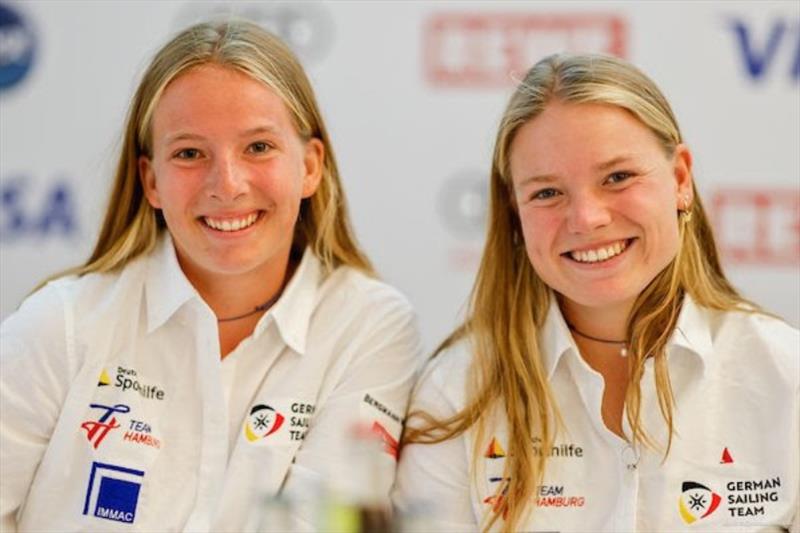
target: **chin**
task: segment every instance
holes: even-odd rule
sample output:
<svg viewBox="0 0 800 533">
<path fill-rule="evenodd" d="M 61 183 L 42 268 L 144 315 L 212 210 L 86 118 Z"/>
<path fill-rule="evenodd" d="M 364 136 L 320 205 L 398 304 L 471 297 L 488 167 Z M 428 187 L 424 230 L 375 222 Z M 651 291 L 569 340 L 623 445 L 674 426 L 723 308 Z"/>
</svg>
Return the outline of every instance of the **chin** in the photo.
<svg viewBox="0 0 800 533">
<path fill-rule="evenodd" d="M 578 292 L 577 291 L 561 292 L 562 297 L 577 305 L 588 308 L 610 309 L 620 305 L 628 305 L 632 303 L 640 293 L 632 290 L 626 290 L 619 288 L 613 288 L 611 289 L 594 291 L 590 290 Z"/>
</svg>

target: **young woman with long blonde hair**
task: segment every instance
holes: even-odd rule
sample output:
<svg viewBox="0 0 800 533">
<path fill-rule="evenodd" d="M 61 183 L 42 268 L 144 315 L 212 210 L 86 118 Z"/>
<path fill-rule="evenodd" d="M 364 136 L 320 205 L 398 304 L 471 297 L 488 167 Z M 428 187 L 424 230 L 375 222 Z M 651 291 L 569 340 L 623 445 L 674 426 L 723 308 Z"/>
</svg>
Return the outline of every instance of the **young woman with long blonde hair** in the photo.
<svg viewBox="0 0 800 533">
<path fill-rule="evenodd" d="M 722 272 L 710 224 L 693 181 L 692 158 L 668 103 L 653 82 L 632 65 L 613 57 L 552 55 L 536 64 L 519 84 L 501 120 L 493 158 L 487 239 L 466 322 L 440 346 L 414 392 L 394 496 L 400 510 L 413 508 L 417 499 L 429 502 L 431 526 L 440 531 L 748 531 L 798 528 L 798 497 L 800 342 L 797 330 L 763 312 L 739 295 Z"/>
<path fill-rule="evenodd" d="M 398 292 L 375 279 L 371 265 L 354 240 L 332 147 L 308 79 L 295 57 L 281 41 L 252 23 L 232 21 L 200 24 L 180 32 L 155 55 L 133 97 L 110 200 L 94 252 L 85 265 L 58 276 L 30 296 L 1 326 L 2 368 L 0 375 L 0 529 L 32 531 L 240 531 L 255 528 L 252 519 L 263 499 L 281 494 L 297 503 L 290 527 L 304 531 L 320 528 L 314 504 L 321 480 L 346 477 L 352 467 L 347 442 L 353 425 L 366 424 L 384 439 L 375 497 L 386 502 L 395 467 L 396 445 L 415 370 L 418 336 L 409 304 Z"/>
</svg>

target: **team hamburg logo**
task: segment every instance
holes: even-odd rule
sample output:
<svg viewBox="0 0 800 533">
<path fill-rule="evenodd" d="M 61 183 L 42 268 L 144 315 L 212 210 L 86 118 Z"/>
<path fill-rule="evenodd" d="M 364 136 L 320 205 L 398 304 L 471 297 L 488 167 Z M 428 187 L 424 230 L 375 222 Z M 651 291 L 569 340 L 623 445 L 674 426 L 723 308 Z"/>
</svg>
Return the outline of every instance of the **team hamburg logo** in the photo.
<svg viewBox="0 0 800 533">
<path fill-rule="evenodd" d="M 268 405 L 262 404 L 257 404 L 251 408 L 248 419 L 245 424 L 245 435 L 248 441 L 253 442 L 263 439 L 276 432 L 280 429 L 285 420 L 284 416 Z"/>
<path fill-rule="evenodd" d="M 679 508 L 680 514 L 685 523 L 690 524 L 700 519 L 704 519 L 713 513 L 717 508 L 721 501 L 721 497 L 706 486 L 693 481 L 684 481 L 682 485 L 682 492 L 679 501 Z"/>
</svg>

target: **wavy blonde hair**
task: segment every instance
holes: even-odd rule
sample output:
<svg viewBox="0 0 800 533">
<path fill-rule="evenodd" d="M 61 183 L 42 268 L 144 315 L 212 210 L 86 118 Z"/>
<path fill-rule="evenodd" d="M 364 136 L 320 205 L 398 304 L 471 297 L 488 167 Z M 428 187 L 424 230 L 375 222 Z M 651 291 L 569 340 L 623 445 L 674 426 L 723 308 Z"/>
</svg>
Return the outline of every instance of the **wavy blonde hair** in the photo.
<svg viewBox="0 0 800 533">
<path fill-rule="evenodd" d="M 132 100 L 127 119 L 112 190 L 97 242 L 91 255 L 85 264 L 49 278 L 53 279 L 64 275 L 116 271 L 137 257 L 153 249 L 160 233 L 166 229 L 163 216 L 146 201 L 138 170 L 138 158 L 143 155 L 150 158 L 152 151 L 151 125 L 154 111 L 161 96 L 170 82 L 190 69 L 207 64 L 220 65 L 243 73 L 263 83 L 284 101 L 302 140 L 319 139 L 325 147 L 322 176 L 314 196 L 302 200 L 293 245 L 296 250 L 308 245 L 328 273 L 340 265 L 349 265 L 373 276 L 374 271 L 366 255 L 359 249 L 350 224 L 347 207 L 332 146 L 308 78 L 296 57 L 282 41 L 257 25 L 246 21 L 231 20 L 197 24 L 182 31 L 157 52 L 144 74 Z"/>
<path fill-rule="evenodd" d="M 467 339 L 474 353 L 471 371 L 472 394 L 465 408 L 449 419 L 437 420 L 424 412 L 412 412 L 409 418 L 420 417 L 421 423 L 407 429 L 404 442 L 435 443 L 450 439 L 475 426 L 476 434 L 472 463 L 477 465 L 487 428 L 496 409 L 505 410 L 510 427 L 504 477 L 509 481 L 497 491 L 493 513 L 482 525 L 487 530 L 504 516 L 503 531 L 513 531 L 531 511 L 530 501 L 545 472 L 546 453 L 533 453 L 531 435 L 541 435 L 543 451 L 550 449 L 562 424 L 546 374 L 539 345 L 539 329 L 543 326 L 551 300 L 551 290 L 534 271 L 525 250 L 520 222 L 514 204 L 509 160 L 512 143 L 521 126 L 538 116 L 552 102 L 609 104 L 630 112 L 655 134 L 666 154 L 671 155 L 683 140 L 669 103 L 651 80 L 631 64 L 612 57 L 593 55 L 556 55 L 545 58 L 532 67 L 513 94 L 501 120 L 495 146 L 491 172 L 488 230 L 480 267 L 473 287 L 465 323 L 447 338 L 434 354 L 462 339 Z M 673 435 L 673 397 L 665 351 L 667 342 L 674 329 L 685 294 L 689 294 L 699 305 L 715 309 L 758 309 L 739 295 L 723 274 L 709 221 L 695 188 L 694 201 L 685 213 L 675 218 L 680 232 L 680 247 L 674 259 L 653 279 L 636 300 L 627 324 L 630 372 L 625 403 L 632 441 L 669 453 Z M 654 441 L 643 427 L 641 413 L 641 380 L 646 359 L 654 359 L 658 404 L 670 433 L 665 448 Z"/>
</svg>

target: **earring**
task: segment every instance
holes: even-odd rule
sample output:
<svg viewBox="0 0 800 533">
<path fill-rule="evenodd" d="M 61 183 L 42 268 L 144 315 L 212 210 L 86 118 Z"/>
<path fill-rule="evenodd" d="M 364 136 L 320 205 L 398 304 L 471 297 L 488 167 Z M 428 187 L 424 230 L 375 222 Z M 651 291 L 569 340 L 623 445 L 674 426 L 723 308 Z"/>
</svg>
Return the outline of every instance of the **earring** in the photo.
<svg viewBox="0 0 800 533">
<path fill-rule="evenodd" d="M 683 208 L 680 212 L 680 215 L 684 223 L 690 222 L 692 217 L 691 206 L 688 194 L 684 194 L 682 198 L 683 200 Z"/>
</svg>

